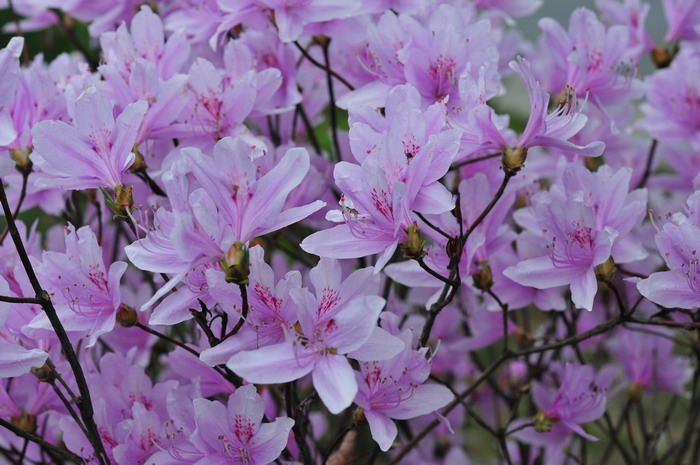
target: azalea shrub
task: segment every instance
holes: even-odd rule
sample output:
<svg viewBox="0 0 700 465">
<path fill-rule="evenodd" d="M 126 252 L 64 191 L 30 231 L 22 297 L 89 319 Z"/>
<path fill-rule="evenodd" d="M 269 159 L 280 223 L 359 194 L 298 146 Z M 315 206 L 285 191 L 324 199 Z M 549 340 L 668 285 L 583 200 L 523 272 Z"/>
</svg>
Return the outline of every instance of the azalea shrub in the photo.
<svg viewBox="0 0 700 465">
<path fill-rule="evenodd" d="M 551 18 L 543 0 L 14 0 L 5 2 L 0 79 L 0 463 L 13 465 L 432 464 L 458 465 L 683 464 L 700 463 L 700 102 L 700 0 L 597 0 L 595 10 L 577 7 L 563 23 Z M 655 38 L 645 28 L 652 6 L 664 14 L 667 28 Z M 519 29 L 521 18 L 538 15 L 534 41 Z"/>
</svg>

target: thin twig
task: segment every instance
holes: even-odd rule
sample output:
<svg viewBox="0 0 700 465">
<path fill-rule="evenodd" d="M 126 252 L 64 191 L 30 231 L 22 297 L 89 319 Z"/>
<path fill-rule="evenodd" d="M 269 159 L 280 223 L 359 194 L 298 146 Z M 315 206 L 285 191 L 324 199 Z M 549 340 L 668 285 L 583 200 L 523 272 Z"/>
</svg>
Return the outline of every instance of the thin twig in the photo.
<svg viewBox="0 0 700 465">
<path fill-rule="evenodd" d="M 199 352 L 186 345 L 186 344 L 175 339 L 169 336 L 151 328 L 139 322 L 137 322 L 134 326 L 140 329 L 174 345 L 183 349 L 199 358 L 200 354 Z"/>
<path fill-rule="evenodd" d="M 456 163 L 455 163 L 450 166 L 450 170 L 457 169 L 464 166 L 491 159 L 496 158 L 502 155 L 502 151 L 497 153 L 495 153 L 482 156 Z"/>
<path fill-rule="evenodd" d="M 644 173 L 637 186 L 637 188 L 641 188 L 645 186 L 651 174 L 655 153 L 657 149 L 658 143 L 658 139 L 653 139 L 650 147 L 648 152 L 646 164 Z"/>
<path fill-rule="evenodd" d="M 82 417 L 89 434 L 88 438 L 94 449 L 97 460 L 101 464 L 109 464 L 110 462 L 105 450 L 94 419 L 92 402 L 86 379 L 79 361 L 66 332 L 59 318 L 47 292 L 41 287 L 17 228 L 14 217 L 7 199 L 6 193 L 1 178 L 0 181 L 0 200 L 8 225 L 9 230 L 21 262 L 27 275 L 28 279 L 43 310 L 47 316 L 58 338 L 66 358 L 72 370 L 82 399 L 78 406 Z"/>
<path fill-rule="evenodd" d="M 333 161 L 337 162 L 342 160 L 338 135 L 337 107 L 336 109 L 334 86 L 331 72 L 330 63 L 329 45 L 330 40 L 323 43 L 322 47 L 325 64 L 328 91 L 329 95 L 329 107 L 331 131 L 333 145 L 335 158 Z"/>
<path fill-rule="evenodd" d="M 0 425 L 20 437 L 28 440 L 37 444 L 42 448 L 54 453 L 75 464 L 81 465 L 85 462 L 80 457 L 66 450 L 60 448 L 52 444 L 40 437 L 31 433 L 25 431 L 17 427 L 11 423 L 1 418 L 0 419 Z"/>
<path fill-rule="evenodd" d="M 342 83 L 350 90 L 355 90 L 355 87 L 351 84 L 342 76 L 330 68 L 324 65 L 318 61 L 312 56 L 309 53 L 298 41 L 295 41 L 294 44 L 300 51 L 304 57 L 308 60 L 315 66 L 321 69 L 332 76 L 337 79 Z"/>
</svg>

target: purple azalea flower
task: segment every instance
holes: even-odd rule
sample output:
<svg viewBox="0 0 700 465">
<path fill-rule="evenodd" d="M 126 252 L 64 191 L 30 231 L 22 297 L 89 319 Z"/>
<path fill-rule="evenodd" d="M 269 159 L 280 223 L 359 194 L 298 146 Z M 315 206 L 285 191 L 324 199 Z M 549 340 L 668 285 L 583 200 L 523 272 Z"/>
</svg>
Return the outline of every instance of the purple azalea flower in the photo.
<svg viewBox="0 0 700 465">
<path fill-rule="evenodd" d="M 533 399 L 538 408 L 542 409 L 540 415 L 553 424 L 560 423 L 569 430 L 589 440 L 598 441 L 595 437 L 587 433 L 579 424 L 594 421 L 604 414 L 606 407 L 606 397 L 605 393 L 606 381 L 601 373 L 597 378 L 591 366 L 566 363 L 558 390 L 538 382 L 533 383 L 532 390 Z"/>
<path fill-rule="evenodd" d="M 516 17 L 524 16 L 528 16 L 532 14 L 542 6 L 543 0 L 476 0 L 475 3 L 477 7 L 500 11 L 508 15 Z"/>
<path fill-rule="evenodd" d="M 688 200 L 688 205 L 692 213 L 689 219 L 681 213 L 674 214 L 671 221 L 666 223 L 656 236 L 656 243 L 659 251 L 669 271 L 663 271 L 652 273 L 649 277 L 638 282 L 636 287 L 642 295 L 653 302 L 668 308 L 676 308 L 693 309 L 700 306 L 700 277 L 698 273 L 698 259 L 697 254 L 700 249 L 700 221 L 698 221 L 698 206 L 700 202 L 700 193 L 696 192 Z"/>
<path fill-rule="evenodd" d="M 226 363 L 234 354 L 243 350 L 253 350 L 265 346 L 279 343 L 285 340 L 286 331 L 292 326 L 296 316 L 290 293 L 294 289 L 300 288 L 302 283 L 301 274 L 297 271 L 289 271 L 284 278 L 277 281 L 273 270 L 264 260 L 264 250 L 259 245 L 249 249 L 250 263 L 249 289 L 248 296 L 249 312 L 244 325 L 236 335 L 225 340 L 216 346 L 202 351 L 200 359 L 211 366 Z M 241 302 L 239 287 L 234 284 L 220 282 L 215 286 L 210 287 L 210 294 L 221 302 Z M 240 313 L 240 303 L 236 310 Z"/>
<path fill-rule="evenodd" d="M 298 323 L 288 333 L 286 341 L 251 351 L 240 352 L 233 356 L 226 366 L 248 381 L 256 383 L 282 383 L 296 380 L 312 372 L 314 388 L 331 413 L 339 413 L 352 403 L 358 388 L 353 370 L 345 355 L 364 361 L 368 355 L 390 358 L 403 348 L 403 343 L 392 344 L 391 340 L 384 343 L 382 351 L 362 350 L 362 346 L 371 339 L 376 327 L 377 319 L 384 306 L 384 299 L 376 296 L 357 296 L 330 317 L 319 311 L 321 303 L 306 291 L 299 289 L 291 293 L 298 307 Z"/>
<path fill-rule="evenodd" d="M 183 149 L 184 158 L 163 176 L 173 210 L 172 214 L 161 208 L 156 218 L 162 223 L 146 237 L 125 248 L 129 258 L 139 269 L 177 274 L 141 308 L 147 308 L 171 289 L 193 268 L 204 263 L 210 263 L 224 259 L 236 242 L 246 243 L 257 236 L 261 236 L 302 220 L 326 204 L 320 200 L 303 206 L 284 208 L 289 193 L 301 183 L 309 168 L 309 156 L 305 149 L 290 149 L 280 161 L 266 173 L 261 174 L 251 157 L 253 150 L 241 139 L 224 138 L 215 145 L 212 157 L 194 148 Z M 187 173 L 191 173 L 201 186 L 188 193 Z M 201 246 L 193 247 L 194 242 Z"/>
<path fill-rule="evenodd" d="M 445 123 L 438 104 L 421 113 L 418 93 L 412 87 L 400 86 L 393 89 L 388 98 L 386 122 L 366 109 L 357 113 L 351 131 L 351 143 L 354 155 L 361 165 L 339 162 L 333 171 L 336 182 L 343 192 L 340 202 L 342 212 L 330 212 L 327 218 L 344 224 L 312 234 L 302 242 L 301 247 L 308 252 L 332 258 L 352 258 L 381 253 L 376 265 L 377 272 L 390 259 L 397 246 L 406 236 L 405 230 L 413 221 L 409 210 L 425 213 L 441 213 L 453 209 L 452 195 L 438 180 L 447 172 L 458 150 L 459 132 L 454 130 L 442 130 Z"/>
<path fill-rule="evenodd" d="M 647 256 L 646 251 L 632 233 L 644 218 L 646 209 L 646 190 L 642 189 L 628 192 L 631 169 L 624 168 L 615 172 L 604 166 L 594 174 L 578 164 L 567 164 L 561 172 L 563 189 L 560 185 L 553 186 L 549 193 L 543 193 L 537 200 L 535 206 L 535 220 L 540 230 L 534 232 L 543 234 L 547 242 L 547 256 L 529 259 L 505 270 L 504 275 L 522 285 L 543 289 L 566 285 L 570 286 L 573 302 L 577 307 L 591 310 L 597 286 L 594 268 L 612 256 L 618 264 L 641 260 Z"/>
<path fill-rule="evenodd" d="M 93 347 L 99 336 L 113 330 L 116 320 L 116 315 L 121 306 L 120 281 L 127 267 L 126 262 L 116 261 L 106 268 L 102 256 L 102 248 L 98 245 L 96 237 L 88 225 L 77 230 L 71 225 L 66 228 L 65 243 L 65 253 L 51 252 L 44 252 L 41 264 L 35 268 L 40 281 L 50 295 L 65 329 L 70 332 L 86 334 L 88 338 L 87 347 Z M 29 325 L 29 329 L 51 331 L 51 326 L 46 315 L 42 311 Z"/>
<path fill-rule="evenodd" d="M 279 417 L 271 423 L 262 423 L 264 412 L 264 402 L 251 384 L 240 388 L 229 397 L 227 407 L 216 401 L 201 399 L 194 400 L 194 414 L 197 428 L 190 437 L 191 442 L 201 451 L 203 457 L 193 463 L 197 465 L 215 465 L 225 463 L 243 463 L 253 465 L 263 465 L 273 462 L 285 448 L 294 420 L 284 417 Z"/>
<path fill-rule="evenodd" d="M 596 228 L 595 217 L 591 208 L 585 205 L 583 201 L 568 196 L 555 185 L 551 190 L 540 195 L 535 208 L 538 223 L 547 242 L 548 255 L 526 260 L 505 270 L 504 275 L 522 285 L 543 289 L 567 285 L 571 288 L 571 298 L 576 307 L 592 310 L 593 299 L 597 291 L 595 267 L 606 261 L 610 256 L 613 242 L 618 232 L 607 226 L 601 229 Z"/>
<path fill-rule="evenodd" d="M 4 335 L 3 329 L 9 313 L 12 309 L 12 305 L 4 302 L 0 302 L 0 332 L 7 341 L 0 342 L 0 378 L 20 376 L 29 372 L 32 367 L 38 367 L 42 366 L 48 357 L 48 353 L 39 349 L 27 349 L 17 343 L 14 343 L 9 335 Z M 7 282 L 4 278 L 0 277 L 0 295 L 9 296 L 13 295 Z"/>
<path fill-rule="evenodd" d="M 148 106 L 146 102 L 141 101 L 128 105 L 115 121 L 113 113 L 113 103 L 94 88 L 90 88 L 81 95 L 76 102 L 74 126 L 61 121 L 43 121 L 37 124 L 32 131 L 35 149 L 29 158 L 44 171 L 44 176 L 37 180 L 38 185 L 44 187 L 59 187 L 65 189 L 84 189 L 100 187 L 114 188 L 123 184 L 122 177 L 135 160 L 132 149 Z"/>
<path fill-rule="evenodd" d="M 647 85 L 646 102 L 640 106 L 645 116 L 638 125 L 658 139 L 690 143 L 694 150 L 700 149 L 700 134 L 697 130 L 700 120 L 700 83 L 691 77 L 700 72 L 700 52 L 692 49 L 684 49 L 674 59 L 669 68 L 658 70 L 646 80 Z"/>
<path fill-rule="evenodd" d="M 649 4 L 638 0 L 596 0 L 596 6 L 601 13 L 604 20 L 612 24 L 622 25 L 627 27 L 629 32 L 629 41 L 625 53 L 629 55 L 634 61 L 638 60 L 641 55 L 652 50 L 655 47 L 653 41 L 646 29 L 645 23 L 651 8 Z"/>
<path fill-rule="evenodd" d="M 114 32 L 106 32 L 100 35 L 100 44 L 104 57 L 104 61 L 114 68 L 114 72 L 123 77 L 127 83 L 133 65 L 141 59 L 151 63 L 156 67 L 158 76 L 166 81 L 182 70 L 190 55 L 190 42 L 186 40 L 186 36 L 183 31 L 175 31 L 166 41 L 161 18 L 150 9 L 149 5 L 142 5 L 131 21 L 130 31 L 123 22 Z"/>
<path fill-rule="evenodd" d="M 21 37 L 15 37 L 11 39 L 6 48 L 0 50 L 0 146 L 5 146 L 11 143 L 17 136 L 10 114 L 4 109 L 14 100 L 20 72 L 19 59 L 25 40 Z"/>
<path fill-rule="evenodd" d="M 354 373 L 359 387 L 355 402 L 362 408 L 371 430 L 372 436 L 383 451 L 388 451 L 397 435 L 397 429 L 392 419 L 405 420 L 428 414 L 444 406 L 455 397 L 445 386 L 434 384 L 424 384 L 430 373 L 430 363 L 426 358 L 427 347 L 415 351 L 411 347 L 413 335 L 408 329 L 399 335 L 405 345 L 403 350 L 392 358 L 381 361 L 361 361 L 360 366 L 360 373 Z"/>
<path fill-rule="evenodd" d="M 642 89 L 639 82 L 634 79 L 637 64 L 627 52 L 630 32 L 626 26 L 614 25 L 606 29 L 593 12 L 585 8 L 578 8 L 571 15 L 568 34 L 555 20 L 548 18 L 541 19 L 539 25 L 543 32 L 543 49 L 551 51 L 555 69 L 565 73 L 548 73 L 552 78 L 548 89 L 553 92 L 570 92 L 579 97 L 589 97 L 600 109 L 605 105 L 623 102 L 641 94 Z"/>
<path fill-rule="evenodd" d="M 555 148 L 567 153 L 571 153 L 594 157 L 601 155 L 606 146 L 601 142 L 592 142 L 582 147 L 568 141 L 586 125 L 587 117 L 582 112 L 582 106 L 578 102 L 574 93 L 568 96 L 570 100 L 552 112 L 548 112 L 549 96 L 542 88 L 533 75 L 529 61 L 519 56 L 517 60 L 510 62 L 510 67 L 525 81 L 530 101 L 531 111 L 525 129 L 515 144 L 515 148 L 523 150 L 538 146 Z M 510 149 L 512 143 L 509 132 L 502 133 L 503 124 L 497 120 L 493 111 L 485 105 L 486 97 L 478 95 L 479 89 L 484 87 L 477 82 L 471 84 L 465 83 L 465 95 L 472 101 L 480 102 L 476 109 L 476 113 L 466 119 L 466 130 L 473 144 L 481 151 L 491 151 L 496 152 Z M 465 125 L 458 123 L 458 128 Z"/>
<path fill-rule="evenodd" d="M 700 38 L 700 31 L 697 30 L 697 26 L 700 19 L 700 1 L 696 0 L 662 0 L 663 7 L 667 22 L 668 28 L 664 39 L 667 42 L 672 42 L 679 39 L 692 40 L 696 40 Z"/>
<path fill-rule="evenodd" d="M 692 368 L 688 357 L 673 355 L 673 332 L 665 328 L 654 328 L 654 334 L 650 334 L 633 325 L 628 328 L 621 328 L 606 342 L 624 368 L 624 373 L 631 392 L 639 391 L 651 394 L 654 389 L 662 389 L 678 395 L 686 395 L 685 387 L 692 377 Z"/>
<path fill-rule="evenodd" d="M 346 18 L 354 14 L 361 4 L 356 0 L 257 0 L 262 4 L 273 11 L 275 23 L 277 27 L 280 39 L 284 42 L 289 42 L 299 39 L 303 32 L 304 28 L 307 24 Z"/>
</svg>

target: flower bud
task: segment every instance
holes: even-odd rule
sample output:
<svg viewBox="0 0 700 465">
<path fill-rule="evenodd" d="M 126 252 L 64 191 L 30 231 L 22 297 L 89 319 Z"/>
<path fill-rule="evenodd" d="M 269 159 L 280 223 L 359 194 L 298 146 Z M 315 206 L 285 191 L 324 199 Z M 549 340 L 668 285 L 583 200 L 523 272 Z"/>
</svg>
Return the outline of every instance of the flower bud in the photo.
<svg viewBox="0 0 700 465">
<path fill-rule="evenodd" d="M 420 231 L 416 222 L 407 227 L 408 239 L 400 245 L 402 252 L 406 257 L 415 259 L 423 257 L 425 253 L 423 249 L 425 242 L 422 237 Z"/>
<path fill-rule="evenodd" d="M 27 148 L 27 150 L 15 149 L 9 149 L 9 152 L 13 161 L 15 162 L 16 169 L 20 172 L 24 174 L 28 174 L 32 169 L 32 163 L 29 157 L 31 152 L 31 148 Z"/>
<path fill-rule="evenodd" d="M 10 419 L 12 424 L 18 428 L 24 431 L 32 434 L 36 432 L 37 428 L 37 416 L 22 411 L 19 415 Z"/>
<path fill-rule="evenodd" d="M 226 282 L 238 284 L 247 284 L 250 272 L 249 268 L 250 264 L 248 247 L 243 242 L 236 241 L 229 250 L 224 264 L 225 276 Z"/>
<path fill-rule="evenodd" d="M 533 418 L 533 424 L 535 429 L 537 433 L 551 432 L 552 428 L 553 422 L 543 411 L 539 411 Z"/>
<path fill-rule="evenodd" d="M 502 165 L 506 174 L 513 175 L 523 168 L 527 157 L 527 148 L 518 147 L 512 148 L 508 146 L 504 149 L 502 159 Z"/>
<path fill-rule="evenodd" d="M 133 191 L 133 187 L 129 186 L 117 185 L 115 188 L 115 197 L 113 198 L 112 196 L 107 190 L 100 186 L 99 188 L 102 193 L 106 203 L 117 219 L 125 220 L 125 221 L 129 219 L 129 213 L 134 210 Z"/>
<path fill-rule="evenodd" d="M 463 244 L 459 238 L 450 238 L 447 243 L 445 247 L 446 253 L 450 259 L 454 258 L 461 257 L 462 252 L 463 248 Z"/>
<path fill-rule="evenodd" d="M 312 37 L 313 42 L 321 46 L 321 47 L 325 47 L 329 44 L 331 39 L 327 36 L 320 34 Z"/>
<path fill-rule="evenodd" d="M 135 309 L 131 307 L 124 304 L 121 304 L 116 314 L 116 319 L 117 323 L 123 327 L 128 328 L 135 326 L 138 321 L 138 315 Z"/>
<path fill-rule="evenodd" d="M 482 291 L 488 291 L 492 287 L 494 283 L 491 269 L 486 260 L 479 261 L 479 267 L 472 275 L 474 286 L 478 289 Z"/>
<path fill-rule="evenodd" d="M 673 59 L 673 55 L 670 51 L 665 48 L 659 47 L 655 47 L 651 52 L 651 56 L 652 60 L 658 69 L 667 68 L 670 64 Z"/>
<path fill-rule="evenodd" d="M 131 172 L 136 173 L 146 170 L 147 166 L 143 154 L 139 151 L 137 142 L 133 147 L 132 152 L 135 156 L 135 160 L 129 169 Z"/>
<path fill-rule="evenodd" d="M 52 367 L 48 363 L 44 363 L 41 367 L 32 367 L 30 371 L 37 378 L 39 382 L 45 382 L 50 383 L 55 380 L 56 374 Z"/>
<path fill-rule="evenodd" d="M 614 275 L 615 269 L 616 271 L 615 263 L 612 257 L 609 257 L 605 262 L 597 266 L 595 269 L 596 276 L 602 281 L 606 282 L 611 281 Z"/>
<path fill-rule="evenodd" d="M 360 407 L 357 407 L 353 413 L 353 423 L 358 424 L 360 424 L 365 421 L 365 418 L 364 409 Z"/>
<path fill-rule="evenodd" d="M 628 389 L 628 396 L 631 401 L 640 401 L 644 393 L 644 386 L 637 382 L 633 382 Z"/>
</svg>

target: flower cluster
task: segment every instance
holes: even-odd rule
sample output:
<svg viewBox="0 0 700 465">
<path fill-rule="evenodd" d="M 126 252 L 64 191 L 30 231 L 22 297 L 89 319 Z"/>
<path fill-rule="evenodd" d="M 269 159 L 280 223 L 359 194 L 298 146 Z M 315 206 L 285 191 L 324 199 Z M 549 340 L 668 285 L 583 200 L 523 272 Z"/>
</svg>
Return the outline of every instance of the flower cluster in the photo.
<svg viewBox="0 0 700 465">
<path fill-rule="evenodd" d="M 544 0 L 131 0 L 97 1 L 14 0 L 8 3 L 0 65 L 0 463 L 121 465 L 414 464 L 698 463 L 700 456 L 700 315 L 700 0 L 596 0 L 596 10 L 572 6 L 567 24 L 550 17 Z M 539 37 L 531 42 L 517 28 L 519 18 L 539 14 Z M 667 22 L 663 35 L 647 29 L 646 20 L 658 8 Z M 58 50 L 41 50 L 53 38 L 62 45 Z"/>
</svg>

